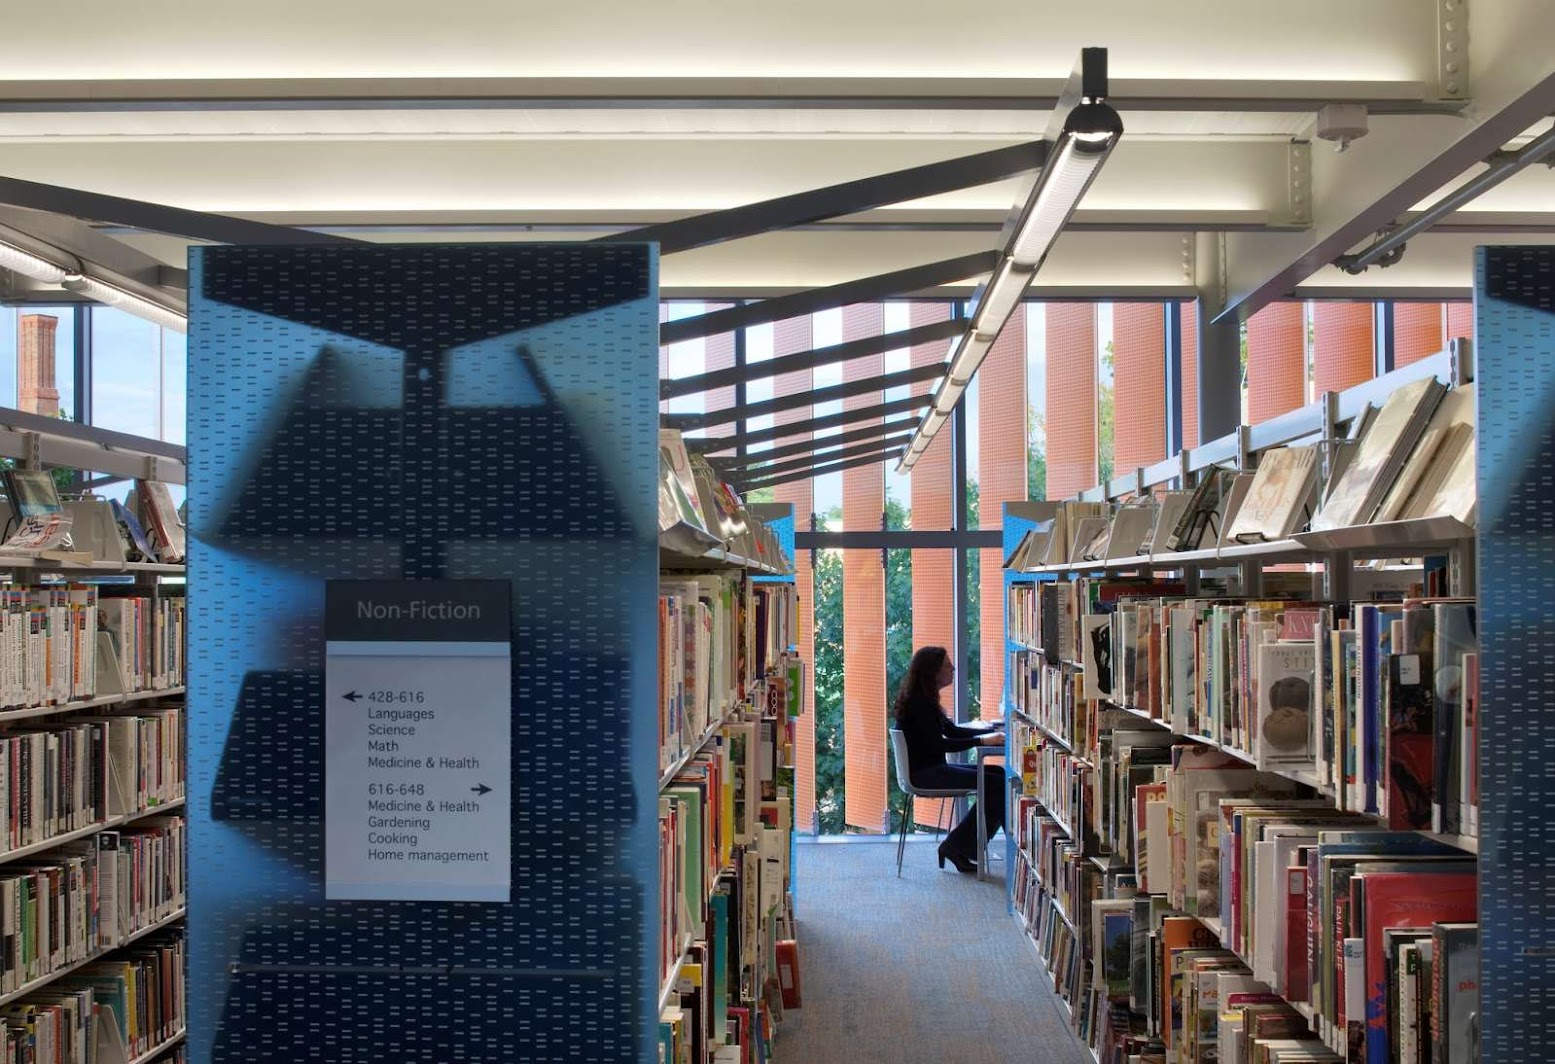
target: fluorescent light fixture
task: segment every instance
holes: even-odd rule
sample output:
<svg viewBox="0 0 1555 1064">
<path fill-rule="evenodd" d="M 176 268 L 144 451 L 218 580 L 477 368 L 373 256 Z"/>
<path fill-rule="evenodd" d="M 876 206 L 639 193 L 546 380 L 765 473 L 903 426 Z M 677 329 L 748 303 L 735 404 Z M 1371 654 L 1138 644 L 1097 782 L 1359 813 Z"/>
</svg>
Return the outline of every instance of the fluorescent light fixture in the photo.
<svg viewBox="0 0 1555 1064">
<path fill-rule="evenodd" d="M 1008 321 L 1057 238 L 1124 131 L 1118 113 L 1098 96 L 1088 96 L 1069 113 L 1049 158 L 1026 201 L 1000 261 L 983 292 L 967 330 L 953 355 L 948 374 L 936 392 L 931 415 L 926 415 L 896 471 L 908 473 L 944 420 L 929 421 L 934 414 L 947 415 L 952 411 L 995 340 Z M 1105 92 L 1105 69 L 1101 69 L 1100 93 Z"/>
<path fill-rule="evenodd" d="M 177 332 L 187 332 L 187 320 L 185 316 L 159 304 L 135 295 L 99 280 L 80 274 L 69 274 L 59 282 L 63 288 L 103 304 L 115 307 Z"/>
<path fill-rule="evenodd" d="M 991 345 L 1018 305 L 1035 273 L 1033 269 L 1021 266 L 1009 258 L 1003 258 L 979 298 L 973 319 L 972 330 L 975 337 Z"/>
<path fill-rule="evenodd" d="M 48 284 L 60 284 L 66 277 L 68 271 L 49 261 L 7 243 L 0 242 L 0 267 Z"/>
<path fill-rule="evenodd" d="M 984 337 L 974 331 L 969 330 L 959 345 L 951 360 L 947 375 L 949 381 L 963 388 L 970 383 L 973 374 L 984 358 L 993 341 L 992 337 Z"/>
<path fill-rule="evenodd" d="M 1122 130 L 1121 121 L 1110 106 L 1100 103 L 1083 103 L 1072 111 L 1059 138 L 1052 161 L 1043 171 L 1022 215 L 1014 237 L 1007 249 L 1007 256 L 1015 263 L 1033 270 L 1038 268 L 1114 146 Z"/>
</svg>

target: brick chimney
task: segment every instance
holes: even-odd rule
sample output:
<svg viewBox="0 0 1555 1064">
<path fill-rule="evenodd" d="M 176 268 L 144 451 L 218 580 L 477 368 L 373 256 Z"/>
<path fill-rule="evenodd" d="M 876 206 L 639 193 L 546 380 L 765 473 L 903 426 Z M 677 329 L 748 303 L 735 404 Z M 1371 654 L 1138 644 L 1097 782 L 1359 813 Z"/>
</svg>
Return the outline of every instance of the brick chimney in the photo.
<svg viewBox="0 0 1555 1064">
<path fill-rule="evenodd" d="M 48 314 L 24 314 L 19 315 L 18 374 L 18 406 L 21 410 L 53 417 L 59 414 L 59 393 L 55 385 L 55 335 L 59 320 Z"/>
</svg>

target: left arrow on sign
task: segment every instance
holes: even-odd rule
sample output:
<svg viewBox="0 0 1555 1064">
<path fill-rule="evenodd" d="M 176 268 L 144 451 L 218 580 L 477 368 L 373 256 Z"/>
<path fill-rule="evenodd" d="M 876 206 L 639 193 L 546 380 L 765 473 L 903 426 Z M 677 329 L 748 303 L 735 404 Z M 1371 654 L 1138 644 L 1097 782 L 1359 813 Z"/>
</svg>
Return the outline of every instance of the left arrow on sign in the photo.
<svg viewBox="0 0 1555 1064">
<path fill-rule="evenodd" d="M 353 703 L 363 697 L 357 692 L 353 690 L 352 691 L 345 693 L 342 697 L 353 702 Z"/>
</svg>

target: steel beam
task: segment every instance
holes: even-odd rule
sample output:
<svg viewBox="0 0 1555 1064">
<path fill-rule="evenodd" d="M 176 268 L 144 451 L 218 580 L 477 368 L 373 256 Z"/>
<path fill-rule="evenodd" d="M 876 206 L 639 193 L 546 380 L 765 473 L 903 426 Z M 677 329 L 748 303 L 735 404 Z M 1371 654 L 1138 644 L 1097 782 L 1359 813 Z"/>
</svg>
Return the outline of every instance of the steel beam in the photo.
<svg viewBox="0 0 1555 1064">
<path fill-rule="evenodd" d="M 1244 319 L 1271 302 L 1288 296 L 1305 280 L 1386 227 L 1555 111 L 1555 73 L 1548 73 L 1547 51 L 1538 54 L 1539 76 L 1517 83 L 1515 79 L 1527 76 L 1532 54 L 1518 54 L 1488 70 L 1476 65 L 1474 108 L 1486 117 L 1473 124 L 1432 119 L 1423 124 L 1377 121 L 1369 135 L 1353 143 L 1343 155 L 1321 154 L 1314 158 L 1315 186 L 1330 193 L 1316 203 L 1311 234 L 1230 234 L 1232 277 L 1223 314 Z M 1544 28 L 1528 27 L 1527 42 L 1551 39 L 1547 13 L 1538 14 Z M 1532 53 L 1532 43 L 1522 51 Z"/>
<path fill-rule="evenodd" d="M 0 177 L 0 203 L 84 219 L 110 222 L 139 229 L 219 243 L 265 245 L 290 244 L 354 244 L 362 242 L 347 237 L 279 226 L 222 215 L 213 214 L 7 177 Z"/>
<path fill-rule="evenodd" d="M 890 272 L 826 287 L 808 290 L 661 324 L 660 343 L 665 345 L 831 309 L 855 303 L 872 302 L 965 279 L 989 272 L 998 261 L 998 252 L 989 250 Z"/>
<path fill-rule="evenodd" d="M 798 442 L 780 447 L 727 459 L 713 458 L 712 462 L 720 469 L 736 469 L 764 462 L 776 461 L 796 455 L 807 454 L 826 448 L 868 440 L 874 440 L 913 428 L 917 420 L 909 418 L 890 422 L 878 422 L 861 429 Z"/>
<path fill-rule="evenodd" d="M 768 442 L 802 433 L 834 428 L 873 418 L 883 418 L 889 415 L 918 409 L 932 402 L 932 394 L 925 393 L 873 406 L 814 417 L 804 421 L 787 423 L 719 438 L 686 440 L 688 447 L 699 453 L 709 455 L 757 443 Z"/>
<path fill-rule="evenodd" d="M 854 446 L 818 453 L 813 453 L 801 458 L 730 474 L 737 479 L 759 480 L 813 468 L 818 465 L 866 455 L 882 453 L 886 450 L 895 450 L 903 448 L 911 439 L 911 432 L 887 438 L 870 440 Z"/>
<path fill-rule="evenodd" d="M 857 180 L 596 238 L 596 242 L 657 242 L 661 254 L 671 254 L 816 221 L 1000 181 L 1040 169 L 1047 159 L 1047 144 L 1035 141 Z"/>
<path fill-rule="evenodd" d="M 802 472 L 784 475 L 758 481 L 747 482 L 744 486 L 747 491 L 815 478 L 832 473 L 862 466 L 885 462 L 898 457 L 905 452 L 905 446 L 897 449 L 812 468 Z"/>
<path fill-rule="evenodd" d="M 742 420 L 747 420 L 799 407 L 818 405 L 823 403 L 915 384 L 944 375 L 948 369 L 948 362 L 915 367 L 906 370 L 755 403 L 706 413 L 663 415 L 663 423 L 689 431 Z"/>
<path fill-rule="evenodd" d="M 960 324 L 947 319 L 902 331 L 892 332 L 752 363 L 661 382 L 661 400 L 709 391 L 758 379 L 774 378 L 784 374 L 806 371 L 878 353 L 902 349 L 948 337 L 961 331 Z"/>
<path fill-rule="evenodd" d="M 182 313 L 186 307 L 187 273 L 181 270 L 170 276 L 168 267 L 148 254 L 103 234 L 75 218 L 15 207 L 0 207 L 0 238 L 66 269 L 78 269 L 115 284 L 131 293 Z M 184 283 L 171 286 L 163 282 L 180 279 Z M 52 298 L 62 298 L 56 291 Z"/>
<path fill-rule="evenodd" d="M 622 77 L 576 78 L 447 77 L 315 78 L 64 79 L 6 81 L 0 94 L 0 113 L 228 112 L 390 110 L 641 109 L 972 110 L 1039 112 L 1058 106 L 1064 78 L 1033 78 L 749 77 Z M 1315 112 L 1327 103 L 1360 103 L 1374 114 L 1451 114 L 1461 103 L 1426 98 L 1417 82 L 1389 81 L 1240 80 L 1112 79 L 1112 99 L 1119 109 L 1153 111 Z"/>
</svg>

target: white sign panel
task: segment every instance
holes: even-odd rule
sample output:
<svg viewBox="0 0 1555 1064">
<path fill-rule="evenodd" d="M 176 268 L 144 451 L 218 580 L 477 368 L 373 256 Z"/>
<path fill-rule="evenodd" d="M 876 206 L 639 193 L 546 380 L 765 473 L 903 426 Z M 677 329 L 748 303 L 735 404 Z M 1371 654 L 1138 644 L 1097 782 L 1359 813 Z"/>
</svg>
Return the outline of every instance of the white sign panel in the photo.
<svg viewBox="0 0 1555 1064">
<path fill-rule="evenodd" d="M 326 588 L 325 777 L 326 900 L 511 901 L 511 663 L 510 584 L 506 581 L 329 581 Z"/>
</svg>

